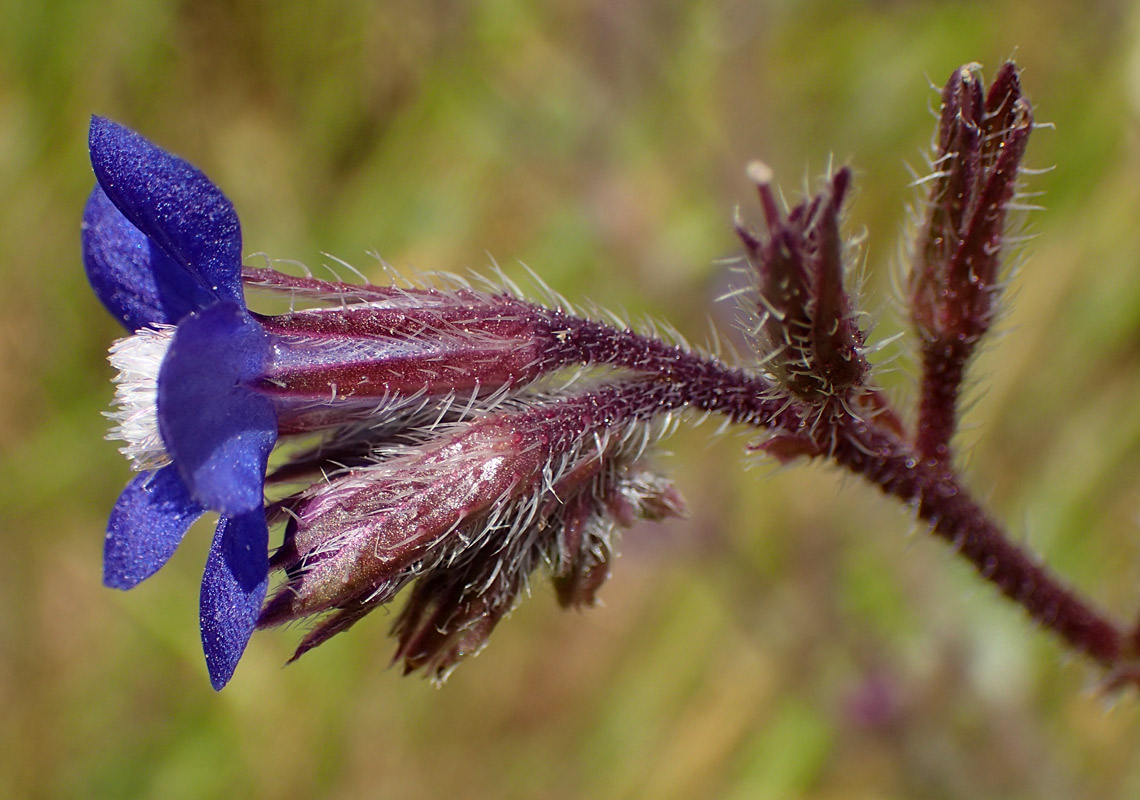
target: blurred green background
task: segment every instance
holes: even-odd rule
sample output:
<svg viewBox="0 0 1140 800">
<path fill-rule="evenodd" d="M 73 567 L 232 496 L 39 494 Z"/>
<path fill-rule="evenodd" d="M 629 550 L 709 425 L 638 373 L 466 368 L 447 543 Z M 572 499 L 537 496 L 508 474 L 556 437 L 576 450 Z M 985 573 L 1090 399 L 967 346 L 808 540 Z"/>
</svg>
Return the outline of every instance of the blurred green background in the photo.
<svg viewBox="0 0 1140 800">
<path fill-rule="evenodd" d="M 793 197 L 834 158 L 858 170 L 848 230 L 866 232 L 867 302 L 884 337 L 902 326 L 890 286 L 914 193 L 906 164 L 921 172 L 939 86 L 959 63 L 981 61 L 988 75 L 1014 54 L 1041 122 L 1028 154 L 1045 210 L 1033 212 L 1004 332 L 977 364 L 962 461 L 997 515 L 1067 577 L 1122 619 L 1140 611 L 1140 8 L 1129 2 L 1030 0 L 987 2 L 490 2 L 296 3 L 212 0 L 0 2 L 0 269 L 7 298 L 0 319 L 0 797 L 781 798 L 1127 798 L 1140 796 L 1140 697 L 1098 693 L 1098 672 L 1026 621 L 891 501 L 823 466 L 776 470 L 743 456 L 744 436 L 709 438 L 714 426 L 678 434 L 660 457 L 691 501 L 690 520 L 632 531 L 598 610 L 562 615 L 544 585 L 441 690 L 386 668 L 392 650 L 383 613 L 283 670 L 300 630 L 258 633 L 227 690 L 210 691 L 197 634 L 197 589 L 210 531 L 197 528 L 161 575 L 125 595 L 100 586 L 102 528 L 129 469 L 104 436 L 111 385 L 104 351 L 119 331 L 84 284 L 78 246 L 79 216 L 93 180 L 85 152 L 87 116 L 95 111 L 127 124 L 202 167 L 235 201 L 248 250 L 321 266 L 325 250 L 378 277 L 372 250 L 402 269 L 484 270 L 493 258 L 518 277 L 524 261 L 566 296 L 667 319 L 698 342 L 735 247 L 729 220 L 737 204 L 754 217 L 743 164 L 763 157 Z M 915 388 L 904 352 L 884 379 L 905 406 Z"/>
</svg>

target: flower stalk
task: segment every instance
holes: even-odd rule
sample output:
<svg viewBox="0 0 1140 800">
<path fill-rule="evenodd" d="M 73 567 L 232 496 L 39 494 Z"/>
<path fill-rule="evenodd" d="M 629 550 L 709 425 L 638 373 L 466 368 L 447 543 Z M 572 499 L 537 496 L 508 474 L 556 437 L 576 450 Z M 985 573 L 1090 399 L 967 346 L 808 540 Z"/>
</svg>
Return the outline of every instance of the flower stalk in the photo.
<svg viewBox="0 0 1140 800">
<path fill-rule="evenodd" d="M 992 324 L 1000 292 L 1004 241 L 1009 209 L 1017 190 L 1022 161 L 1033 124 L 1032 108 L 1022 94 L 1016 66 L 1006 63 L 986 93 L 977 64 L 966 65 L 953 72 L 942 94 L 938 132 L 926 206 L 928 212 L 919 233 L 909 287 L 911 316 L 920 341 L 922 370 L 917 441 L 922 456 L 948 462 L 951 457 L 951 438 L 957 426 L 957 404 L 966 365 Z"/>
</svg>

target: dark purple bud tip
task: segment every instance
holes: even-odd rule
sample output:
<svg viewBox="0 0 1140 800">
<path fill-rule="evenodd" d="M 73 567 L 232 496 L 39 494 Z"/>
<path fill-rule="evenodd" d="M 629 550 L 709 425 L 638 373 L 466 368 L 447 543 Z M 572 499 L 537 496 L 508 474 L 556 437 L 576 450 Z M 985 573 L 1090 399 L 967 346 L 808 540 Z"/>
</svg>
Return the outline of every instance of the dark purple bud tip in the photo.
<svg viewBox="0 0 1140 800">
<path fill-rule="evenodd" d="M 515 586 L 508 590 L 485 594 L 474 594 L 445 573 L 419 582 L 393 627 L 393 632 L 399 643 L 392 662 L 402 662 L 405 676 L 418 670 L 437 681 L 443 680 L 460 661 L 481 651 L 498 623 L 515 604 L 519 587 Z"/>
<path fill-rule="evenodd" d="M 759 299 L 750 330 L 760 354 L 780 385 L 799 399 L 820 404 L 860 386 L 869 367 L 863 355 L 864 336 L 857 325 L 846 286 L 845 246 L 840 233 L 840 210 L 851 183 L 851 170 L 843 167 L 832 176 L 821 193 L 797 205 L 786 216 L 781 212 L 771 185 L 772 170 L 758 161 L 748 166 L 748 176 L 757 187 L 765 228 L 762 235 L 754 234 L 737 222 L 737 232 L 745 247 L 747 259 L 757 279 Z"/>
<path fill-rule="evenodd" d="M 979 66 L 970 64 L 955 71 L 943 92 L 940 120 L 926 205 L 926 218 L 920 230 L 910 282 L 911 316 L 925 341 L 950 340 L 974 342 L 989 329 L 1000 284 L 1000 268 L 1009 207 L 1015 196 L 1021 163 L 1033 124 L 1031 108 L 1022 94 L 1015 64 L 1004 64 L 985 96 Z"/>
</svg>

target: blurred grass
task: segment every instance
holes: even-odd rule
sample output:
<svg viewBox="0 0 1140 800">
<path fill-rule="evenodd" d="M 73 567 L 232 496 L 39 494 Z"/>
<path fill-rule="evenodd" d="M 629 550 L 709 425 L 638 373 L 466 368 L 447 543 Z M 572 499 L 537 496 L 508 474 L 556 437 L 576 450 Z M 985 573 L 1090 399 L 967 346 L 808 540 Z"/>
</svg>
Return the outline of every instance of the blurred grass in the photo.
<svg viewBox="0 0 1140 800">
<path fill-rule="evenodd" d="M 698 341 L 723 272 L 715 260 L 736 253 L 729 224 L 734 205 L 752 203 L 741 167 L 754 156 L 769 161 L 791 195 L 835 157 L 858 169 L 850 230 L 867 229 L 868 301 L 885 336 L 902 324 L 889 305 L 889 279 L 911 194 L 904 162 L 921 169 L 937 84 L 958 64 L 976 59 L 992 70 L 1013 53 L 1042 122 L 1029 151 L 1047 211 L 1035 212 L 1004 335 L 979 361 L 968 456 L 974 486 L 1053 566 L 1124 619 L 1140 606 L 1140 412 L 1140 179 L 1140 9 L 1127 2 L 824 2 L 344 3 L 64 1 L 35 4 L 0 3 L 0 268 L 9 298 L 0 321 L 0 525 L 6 571 L 0 589 L 0 797 L 800 798 L 1140 797 L 1140 701 L 1131 694 L 1111 702 L 1092 690 L 1097 674 L 1001 602 L 941 545 L 909 531 L 907 512 L 823 467 L 742 470 L 741 439 L 682 432 L 663 458 L 692 502 L 690 521 L 631 533 L 599 610 L 561 616 L 548 592 L 538 592 L 441 691 L 385 670 L 391 648 L 381 614 L 284 670 L 297 630 L 258 634 L 227 691 L 211 693 L 197 642 L 197 586 L 208 534 L 197 530 L 160 577 L 125 595 L 99 586 L 104 518 L 128 475 L 99 417 L 111 394 L 103 352 L 118 332 L 86 287 L 78 255 L 78 216 L 92 181 L 84 147 L 88 114 L 107 114 L 202 166 L 237 204 L 248 249 L 320 266 L 324 249 L 375 274 L 371 250 L 403 269 L 485 269 L 491 255 L 516 277 L 525 261 L 565 295 L 668 319 Z M 887 378 L 902 399 L 912 388 L 905 368 Z"/>
</svg>

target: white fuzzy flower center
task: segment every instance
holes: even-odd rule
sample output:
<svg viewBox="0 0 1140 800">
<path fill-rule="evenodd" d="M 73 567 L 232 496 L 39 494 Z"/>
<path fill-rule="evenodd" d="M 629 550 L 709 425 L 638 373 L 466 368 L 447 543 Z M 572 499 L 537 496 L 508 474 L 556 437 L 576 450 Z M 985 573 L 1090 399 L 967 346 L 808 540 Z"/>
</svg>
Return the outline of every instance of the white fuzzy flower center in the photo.
<svg viewBox="0 0 1140 800">
<path fill-rule="evenodd" d="M 113 381 L 116 386 L 113 410 L 104 414 L 117 423 L 105 437 L 110 440 L 119 440 L 125 443 L 120 449 L 136 471 L 154 470 L 169 464 L 171 460 L 166 450 L 159 431 L 157 415 L 157 382 L 160 369 L 174 334 L 174 326 L 158 325 L 153 329 L 144 327 L 132 335 L 118 340 L 112 344 L 108 356 L 109 363 L 119 372 Z"/>
</svg>

